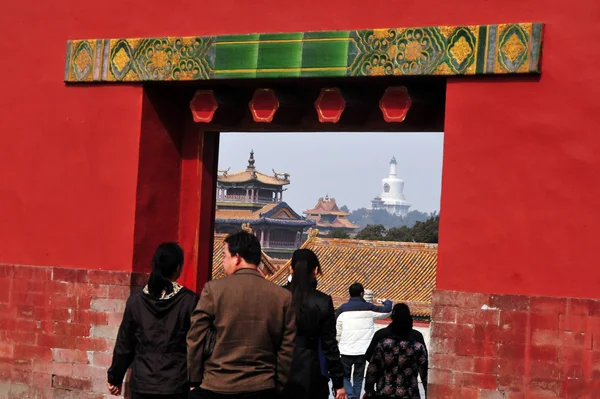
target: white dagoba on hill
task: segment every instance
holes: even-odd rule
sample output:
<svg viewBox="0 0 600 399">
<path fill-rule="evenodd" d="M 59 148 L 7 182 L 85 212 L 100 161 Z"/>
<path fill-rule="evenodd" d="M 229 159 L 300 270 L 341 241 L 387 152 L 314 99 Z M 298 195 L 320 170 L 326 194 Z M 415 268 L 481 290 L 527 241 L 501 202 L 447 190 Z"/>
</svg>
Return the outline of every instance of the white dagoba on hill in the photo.
<svg viewBox="0 0 600 399">
<path fill-rule="evenodd" d="M 381 195 L 372 200 L 372 209 L 385 209 L 391 214 L 403 217 L 407 216 L 411 204 L 406 199 L 403 193 L 404 185 L 404 181 L 397 176 L 397 162 L 394 156 L 390 162 L 390 166 L 389 177 L 382 179 L 382 191 Z"/>
</svg>

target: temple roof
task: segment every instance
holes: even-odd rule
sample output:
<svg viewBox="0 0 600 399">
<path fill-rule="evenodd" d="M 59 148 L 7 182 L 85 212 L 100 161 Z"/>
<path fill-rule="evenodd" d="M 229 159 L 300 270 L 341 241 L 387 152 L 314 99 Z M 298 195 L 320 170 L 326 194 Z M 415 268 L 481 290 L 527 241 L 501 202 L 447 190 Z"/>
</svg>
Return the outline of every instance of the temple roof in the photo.
<svg viewBox="0 0 600 399">
<path fill-rule="evenodd" d="M 218 182 L 227 183 L 240 183 L 256 181 L 265 184 L 282 186 L 291 184 L 289 179 L 283 179 L 273 176 L 264 174 L 260 172 L 245 170 L 246 171 L 237 172 L 232 174 L 222 175 L 224 174 L 218 176 Z"/>
<path fill-rule="evenodd" d="M 320 197 L 314 208 L 309 210 L 305 210 L 303 213 L 309 215 L 329 215 L 348 216 L 349 214 L 340 210 L 337 205 L 335 198 L 329 198 L 329 195 L 324 198 Z"/>
<path fill-rule="evenodd" d="M 345 217 L 341 216 L 337 216 L 335 220 L 332 222 L 327 221 L 322 219 L 321 215 L 310 215 L 306 218 L 316 222 L 316 227 L 327 228 L 333 228 L 333 229 L 337 228 L 356 229 L 361 226 L 356 225 L 351 222 Z"/>
<path fill-rule="evenodd" d="M 257 171 L 254 165 L 255 161 L 253 151 L 251 151 L 248 165 L 246 170 L 230 174 L 226 171 L 220 171 L 217 181 L 221 183 L 233 183 L 258 182 L 269 185 L 283 186 L 290 185 L 289 174 L 285 173 L 278 173 L 273 170 L 273 175 L 268 175 Z"/>
<path fill-rule="evenodd" d="M 308 227 L 314 225 L 314 222 L 307 219 L 299 215 L 285 202 L 267 204 L 258 210 L 246 209 L 221 209 L 217 208 L 215 215 L 216 222 L 234 222 L 239 224 L 249 222 L 253 224 L 263 223 L 267 223 L 294 225 L 298 225 Z"/>
<path fill-rule="evenodd" d="M 215 234 L 214 238 L 213 257 L 212 279 L 216 279 L 224 277 L 223 263 L 224 253 L 224 241 L 228 234 Z M 278 270 L 277 266 L 273 264 L 272 259 L 263 252 L 262 251 L 261 258 L 262 264 L 263 268 L 262 268 L 261 272 L 267 276 L 270 276 Z M 281 262 L 278 260 L 279 264 Z"/>
<path fill-rule="evenodd" d="M 436 283 L 437 255 L 437 244 L 408 243 L 324 238 L 311 234 L 301 247 L 313 250 L 319 258 L 324 274 L 319 279 L 319 289 L 333 297 L 336 307 L 348 300 L 348 287 L 356 281 L 361 282 L 365 288 L 374 291 L 375 299 L 383 298 L 398 302 L 406 302 L 410 307 L 414 316 L 429 317 L 431 313 L 431 299 Z M 289 275 L 290 260 L 268 279 L 279 285 L 285 284 Z"/>
</svg>

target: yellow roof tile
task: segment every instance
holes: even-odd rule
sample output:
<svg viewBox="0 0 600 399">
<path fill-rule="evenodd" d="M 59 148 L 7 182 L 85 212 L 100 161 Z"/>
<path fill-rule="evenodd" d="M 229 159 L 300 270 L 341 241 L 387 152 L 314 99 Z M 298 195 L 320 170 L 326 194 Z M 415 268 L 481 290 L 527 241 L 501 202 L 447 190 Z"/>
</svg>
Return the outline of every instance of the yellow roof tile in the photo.
<svg viewBox="0 0 600 399">
<path fill-rule="evenodd" d="M 247 182 L 256 181 L 260 182 L 264 184 L 282 186 L 291 184 L 289 179 L 281 179 L 275 176 L 269 175 L 249 169 L 243 171 L 230 174 L 223 174 L 218 176 L 218 182 L 227 183 L 240 183 Z"/>
<path fill-rule="evenodd" d="M 262 217 L 260 216 L 276 207 L 279 203 L 270 203 L 259 209 L 254 211 L 251 209 L 216 209 L 215 219 L 243 220 L 258 220 Z"/>
<path fill-rule="evenodd" d="M 306 210 L 302 213 L 309 215 L 329 215 L 348 216 L 349 213 L 341 211 L 337 206 L 335 198 L 330 198 L 327 196 L 324 198 L 320 198 L 314 208 L 309 210 Z"/>
<path fill-rule="evenodd" d="M 361 282 L 366 289 L 374 290 L 375 298 L 385 298 L 397 302 L 404 302 L 410 305 L 413 315 L 430 316 L 431 297 L 436 285 L 437 254 L 437 244 L 408 243 L 310 237 L 301 247 L 313 250 L 319 258 L 324 275 L 319 278 L 319 289 L 344 303 L 348 297 L 348 287 L 355 282 Z M 268 278 L 277 284 L 284 285 L 289 274 L 290 261 Z"/>
</svg>

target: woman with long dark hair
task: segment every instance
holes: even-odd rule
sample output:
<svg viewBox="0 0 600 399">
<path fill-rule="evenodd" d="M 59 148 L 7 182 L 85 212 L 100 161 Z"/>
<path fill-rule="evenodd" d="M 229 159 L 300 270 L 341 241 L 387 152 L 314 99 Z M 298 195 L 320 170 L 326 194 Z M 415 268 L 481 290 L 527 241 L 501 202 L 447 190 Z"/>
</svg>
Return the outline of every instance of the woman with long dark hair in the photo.
<svg viewBox="0 0 600 399">
<path fill-rule="evenodd" d="M 336 339 L 335 317 L 332 297 L 317 290 L 317 275 L 321 273 L 321 268 L 316 254 L 309 249 L 300 249 L 294 252 L 291 263 L 292 271 L 292 280 L 288 287 L 293 295 L 293 304 L 295 308 L 297 325 L 296 346 L 289 380 L 285 388 L 283 397 L 287 399 L 327 399 L 329 395 L 328 379 L 331 379 L 336 399 L 347 399 L 346 392 L 343 386 L 343 368 Z M 321 362 L 320 355 L 325 359 Z"/>
<path fill-rule="evenodd" d="M 427 371 L 428 367 L 427 352 L 422 335 L 417 331 L 413 329 L 413 320 L 408 306 L 403 303 L 395 305 L 392 312 L 392 324 L 376 333 L 366 354 L 369 364 L 367 371 L 365 387 L 365 398 L 395 399 L 419 399 L 418 376 L 420 375 L 426 393 L 427 390 Z"/>
<path fill-rule="evenodd" d="M 120 326 L 114 350 L 112 364 L 108 371 L 107 388 L 112 395 L 120 395 L 122 390 L 122 382 L 128 367 L 132 366 L 130 385 L 133 399 L 186 399 L 189 389 L 187 382 L 187 349 L 186 336 L 190 326 L 191 314 L 198 301 L 198 295 L 175 282 L 181 273 L 184 257 L 181 247 L 176 243 L 165 243 L 158 246 L 152 261 L 152 269 L 147 285 L 140 291 L 133 293 L 127 301 L 122 322 Z"/>
</svg>

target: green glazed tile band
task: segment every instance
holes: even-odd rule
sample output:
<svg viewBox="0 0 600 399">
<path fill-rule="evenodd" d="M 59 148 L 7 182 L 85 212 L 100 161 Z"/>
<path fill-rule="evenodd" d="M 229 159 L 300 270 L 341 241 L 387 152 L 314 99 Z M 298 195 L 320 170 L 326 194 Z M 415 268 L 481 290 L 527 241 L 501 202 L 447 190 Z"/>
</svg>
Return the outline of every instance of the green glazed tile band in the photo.
<svg viewBox="0 0 600 399">
<path fill-rule="evenodd" d="M 67 43 L 64 82 L 133 82 L 302 77 L 401 76 L 511 74 L 540 73 L 543 27 L 542 23 L 517 23 L 511 24 L 472 26 L 450 26 L 319 32 L 184 37 L 72 40 Z"/>
</svg>

